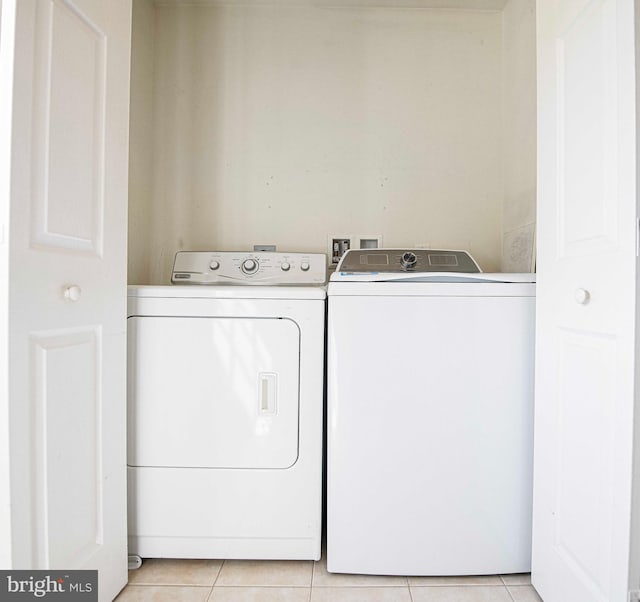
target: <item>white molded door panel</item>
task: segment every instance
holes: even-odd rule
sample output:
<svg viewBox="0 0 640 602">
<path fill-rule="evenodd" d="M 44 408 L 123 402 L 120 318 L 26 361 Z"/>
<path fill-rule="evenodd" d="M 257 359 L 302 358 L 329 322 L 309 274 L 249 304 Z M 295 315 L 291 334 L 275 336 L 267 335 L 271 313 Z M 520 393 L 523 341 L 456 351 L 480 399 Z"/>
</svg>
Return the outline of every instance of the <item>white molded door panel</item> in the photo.
<svg viewBox="0 0 640 602">
<path fill-rule="evenodd" d="M 0 487 L 10 499 L 11 506 L 1 510 L 9 514 L 10 532 L 5 568 L 99 569 L 99 600 L 112 600 L 127 581 L 126 520 L 126 244 L 131 0 L 3 0 L 0 60 L 0 205 L 1 313 L 0 340 L 3 347 L 0 377 L 9 402 L 1 407 L 1 422 L 9 421 L 8 446 L 2 445 L 0 464 L 8 467 Z"/>
<path fill-rule="evenodd" d="M 632 538 L 632 511 L 635 382 L 637 233 L 635 10 L 634 0 L 538 0 L 538 265 L 533 563 L 532 583 L 546 602 L 627 602 L 630 590 L 639 588 L 640 566 L 632 560 L 638 537 Z"/>
<path fill-rule="evenodd" d="M 155 467 L 245 468 L 287 468 L 295 463 L 298 455 L 299 377 L 300 333 L 297 324 L 290 319 L 185 317 L 130 317 L 129 322 L 129 465 Z"/>
</svg>

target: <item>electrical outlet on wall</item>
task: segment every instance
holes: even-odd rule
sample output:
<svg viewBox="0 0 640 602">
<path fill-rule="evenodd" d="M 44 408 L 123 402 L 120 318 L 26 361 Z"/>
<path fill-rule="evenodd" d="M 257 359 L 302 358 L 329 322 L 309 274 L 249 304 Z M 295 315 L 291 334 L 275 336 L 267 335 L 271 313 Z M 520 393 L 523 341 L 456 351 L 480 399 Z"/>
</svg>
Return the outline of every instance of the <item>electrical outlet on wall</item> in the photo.
<svg viewBox="0 0 640 602">
<path fill-rule="evenodd" d="M 351 248 L 352 239 L 351 235 L 334 235 L 330 234 L 328 237 L 328 255 L 330 262 L 330 264 L 337 265 L 345 252 Z"/>
<path fill-rule="evenodd" d="M 382 235 L 378 234 L 368 235 L 334 235 L 330 234 L 328 237 L 328 256 L 330 259 L 330 264 L 337 265 L 345 252 L 350 249 L 374 249 L 382 247 Z"/>
</svg>

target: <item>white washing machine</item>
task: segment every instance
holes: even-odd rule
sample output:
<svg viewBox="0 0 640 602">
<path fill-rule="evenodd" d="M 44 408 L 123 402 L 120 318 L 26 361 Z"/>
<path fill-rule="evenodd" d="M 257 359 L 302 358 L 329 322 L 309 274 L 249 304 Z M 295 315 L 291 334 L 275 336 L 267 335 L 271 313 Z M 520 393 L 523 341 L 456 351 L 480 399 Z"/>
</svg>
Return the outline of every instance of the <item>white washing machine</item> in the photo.
<svg viewBox="0 0 640 602">
<path fill-rule="evenodd" d="M 531 552 L 535 287 L 533 274 L 481 274 L 474 260 L 464 251 L 408 250 L 348 251 L 330 280 L 328 291 L 328 464 L 327 565 L 330 572 L 402 575 L 470 575 L 530 572 Z"/>
<path fill-rule="evenodd" d="M 129 554 L 144 557 L 288 559 L 319 559 L 321 547 L 323 390 L 326 259 L 322 254 L 185 252 L 177 254 L 171 281 L 189 285 L 129 287 L 128 300 L 128 436 Z"/>
</svg>

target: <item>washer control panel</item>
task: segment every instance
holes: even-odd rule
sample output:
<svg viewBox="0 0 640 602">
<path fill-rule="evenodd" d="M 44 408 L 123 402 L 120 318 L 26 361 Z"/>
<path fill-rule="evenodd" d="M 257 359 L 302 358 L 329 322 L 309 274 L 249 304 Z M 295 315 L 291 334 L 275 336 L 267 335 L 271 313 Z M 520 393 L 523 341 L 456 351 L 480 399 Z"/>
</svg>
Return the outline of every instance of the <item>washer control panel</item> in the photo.
<svg viewBox="0 0 640 602">
<path fill-rule="evenodd" d="M 353 273 L 391 273 L 418 272 L 422 273 L 437 272 L 460 273 L 477 273 L 481 272 L 478 265 L 468 252 L 457 250 L 414 249 L 381 249 L 355 250 L 351 249 L 346 252 L 337 268 L 338 273 L 348 272 Z"/>
<path fill-rule="evenodd" d="M 321 285 L 327 283 L 326 258 L 325 254 L 264 252 L 206 252 L 180 251 L 175 257 L 171 281 L 175 284 L 233 284 L 276 285 Z"/>
</svg>

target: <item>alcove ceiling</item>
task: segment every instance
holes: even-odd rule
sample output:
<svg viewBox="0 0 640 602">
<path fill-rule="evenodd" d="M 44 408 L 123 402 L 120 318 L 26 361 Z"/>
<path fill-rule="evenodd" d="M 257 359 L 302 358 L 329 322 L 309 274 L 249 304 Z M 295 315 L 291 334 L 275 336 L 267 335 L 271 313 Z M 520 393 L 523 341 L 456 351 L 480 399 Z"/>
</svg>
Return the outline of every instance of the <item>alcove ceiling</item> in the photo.
<svg viewBox="0 0 640 602">
<path fill-rule="evenodd" d="M 236 6 L 301 6 L 334 7 L 393 8 L 404 9 L 408 8 L 421 9 L 447 9 L 493 11 L 500 11 L 504 9 L 507 0 L 155 0 L 156 6 L 223 6 L 227 7 Z"/>
</svg>

